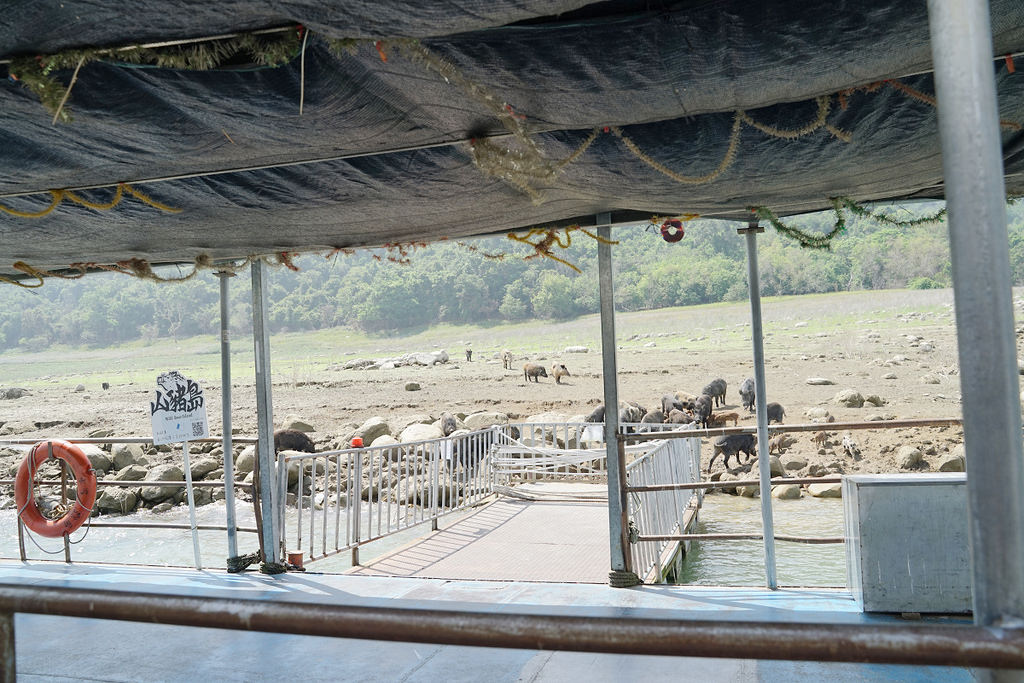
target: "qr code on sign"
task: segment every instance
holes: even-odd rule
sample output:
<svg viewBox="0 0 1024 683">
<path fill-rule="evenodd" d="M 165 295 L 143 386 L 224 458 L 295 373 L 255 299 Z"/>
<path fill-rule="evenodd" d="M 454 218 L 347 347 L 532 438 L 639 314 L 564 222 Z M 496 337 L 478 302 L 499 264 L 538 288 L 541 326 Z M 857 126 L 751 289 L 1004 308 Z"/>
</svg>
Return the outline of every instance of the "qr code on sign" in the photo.
<svg viewBox="0 0 1024 683">
<path fill-rule="evenodd" d="M 192 423 L 192 435 L 195 437 L 201 437 L 203 434 L 203 421 L 196 421 Z"/>
</svg>

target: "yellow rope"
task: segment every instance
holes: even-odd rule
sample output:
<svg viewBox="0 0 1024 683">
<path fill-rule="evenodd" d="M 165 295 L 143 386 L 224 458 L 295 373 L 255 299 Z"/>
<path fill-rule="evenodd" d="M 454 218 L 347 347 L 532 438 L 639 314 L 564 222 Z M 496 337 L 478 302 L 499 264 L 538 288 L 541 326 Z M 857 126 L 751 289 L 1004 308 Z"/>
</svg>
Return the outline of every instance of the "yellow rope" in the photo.
<svg viewBox="0 0 1024 683">
<path fill-rule="evenodd" d="M 153 199 L 146 194 L 126 183 L 122 183 L 119 187 L 123 187 L 125 191 L 144 203 L 165 212 L 172 213 L 181 213 L 182 209 L 168 206 Z"/>
<path fill-rule="evenodd" d="M 681 184 L 705 184 L 714 180 L 724 172 L 735 160 L 739 142 L 744 113 L 741 109 L 735 112 L 729 145 L 718 167 L 709 173 L 702 176 L 684 176 L 672 170 L 658 162 L 646 154 L 616 126 L 608 127 L 636 157 L 654 169 Z"/>
<path fill-rule="evenodd" d="M 0 203 L 0 210 L 6 213 L 17 217 L 26 218 L 37 218 L 45 216 L 52 212 L 63 200 L 64 194 L 63 190 L 49 190 L 52 196 L 52 200 L 50 206 L 38 212 L 26 212 L 11 208 Z"/>
<path fill-rule="evenodd" d="M 56 189 L 48 190 L 52 198 L 50 205 L 44 209 L 34 212 L 22 211 L 0 204 L 0 211 L 20 218 L 40 218 L 48 215 L 65 200 L 93 209 L 102 211 L 109 210 L 117 206 L 122 200 L 125 193 L 129 194 L 145 204 L 169 213 L 180 213 L 182 209 L 172 207 L 152 199 L 148 195 L 126 183 L 119 183 L 116 188 L 115 193 L 110 201 L 101 203 L 89 200 L 70 190 Z"/>
<path fill-rule="evenodd" d="M 785 130 L 763 124 L 754 120 L 746 112 L 742 112 L 742 118 L 743 122 L 768 135 L 783 139 L 794 139 L 808 134 L 820 128 L 826 124 L 826 119 L 830 109 L 831 96 L 817 97 L 818 112 L 816 118 L 804 126 L 798 129 Z"/>
<path fill-rule="evenodd" d="M 68 200 L 86 207 L 98 210 L 108 210 L 113 208 L 119 204 L 123 197 L 124 190 L 122 185 L 118 185 L 113 197 L 109 202 L 103 203 L 98 203 L 87 200 L 72 191 L 64 191 L 64 195 Z"/>
</svg>

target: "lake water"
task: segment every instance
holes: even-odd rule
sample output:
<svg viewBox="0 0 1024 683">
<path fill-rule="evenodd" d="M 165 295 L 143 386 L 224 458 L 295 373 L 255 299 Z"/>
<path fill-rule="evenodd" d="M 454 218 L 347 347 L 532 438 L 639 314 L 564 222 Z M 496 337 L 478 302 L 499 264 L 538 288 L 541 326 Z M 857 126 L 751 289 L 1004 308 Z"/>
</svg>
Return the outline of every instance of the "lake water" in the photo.
<svg viewBox="0 0 1024 683">
<path fill-rule="evenodd" d="M 72 541 L 85 540 L 72 547 L 72 560 L 84 562 L 118 562 L 164 566 L 194 566 L 192 540 L 188 530 L 89 528 L 72 533 Z M 765 586 L 762 541 L 739 540 L 735 541 L 706 541 L 693 543 L 685 562 L 682 582 L 696 585 Z M 812 545 L 776 542 L 777 581 L 784 586 L 845 587 L 846 579 L 844 545 Z M 843 536 L 843 510 L 841 500 L 807 498 L 773 501 L 773 512 L 777 533 L 804 536 Z M 760 500 L 728 495 L 706 495 L 695 533 L 748 533 L 761 531 Z M 202 567 L 224 568 L 228 554 L 225 531 L 199 531 Z M 430 531 L 427 524 L 361 547 L 360 555 L 364 561 L 404 545 Z M 146 510 L 122 517 L 105 516 L 97 519 L 111 523 L 148 522 L 188 524 L 188 508 L 179 507 L 157 515 Z M 15 510 L 0 511 L 0 558 L 18 558 Z M 60 539 L 34 537 L 39 547 L 26 539 L 27 556 L 31 559 L 63 560 L 63 547 Z M 225 514 L 223 502 L 197 508 L 197 524 L 224 524 Z M 350 553 L 345 552 L 309 566 L 315 571 L 340 572 L 350 568 Z M 239 554 L 252 553 L 259 547 L 254 533 L 238 534 Z M 238 526 L 255 527 L 252 506 L 240 503 L 237 507 Z M 287 512 L 289 529 L 295 529 L 294 508 Z M 442 527 L 455 522 L 456 515 L 442 519 Z"/>
<path fill-rule="evenodd" d="M 693 542 L 684 564 L 682 583 L 702 585 L 765 586 L 763 541 L 757 540 L 724 540 Z M 844 544 L 816 545 L 776 541 L 775 546 L 777 578 L 780 586 L 845 587 L 847 582 Z M 843 537 L 843 506 L 841 500 L 806 497 L 794 500 L 773 500 L 773 517 L 776 534 L 812 537 Z M 706 495 L 694 533 L 759 533 L 761 529 L 761 508 L 759 499 L 722 494 Z"/>
</svg>

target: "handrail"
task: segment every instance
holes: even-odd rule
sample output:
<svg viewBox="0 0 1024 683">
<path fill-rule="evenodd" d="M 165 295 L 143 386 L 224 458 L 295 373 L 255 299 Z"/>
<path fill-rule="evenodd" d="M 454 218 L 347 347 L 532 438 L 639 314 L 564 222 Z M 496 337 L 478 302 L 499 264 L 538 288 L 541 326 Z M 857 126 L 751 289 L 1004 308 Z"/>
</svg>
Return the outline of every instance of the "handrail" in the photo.
<svg viewBox="0 0 1024 683">
<path fill-rule="evenodd" d="M 1009 669 L 1024 668 L 1024 628 L 964 625 L 883 625 L 752 622 L 718 620 L 629 617 L 618 615 L 554 615 L 505 609 L 439 609 L 369 605 L 352 605 L 204 596 L 192 597 L 93 589 L 0 585 L 0 626 L 9 622 L 8 643 L 0 642 L 0 651 L 14 652 L 13 619 L 3 617 L 17 612 L 213 628 L 347 638 L 505 648 L 723 658 L 908 664 Z"/>
<path fill-rule="evenodd" d="M 625 489 L 627 493 L 636 493 L 666 491 L 671 490 L 688 490 L 722 488 L 730 488 L 742 486 L 760 486 L 760 479 L 747 479 L 745 480 L 723 480 L 715 481 L 631 486 L 627 485 Z M 821 477 L 787 478 L 778 477 L 771 479 L 771 484 L 829 484 L 842 482 L 841 477 Z"/>
<path fill-rule="evenodd" d="M 787 424 L 768 425 L 768 434 L 772 434 L 793 432 L 883 429 L 962 425 L 962 418 L 914 418 L 916 419 L 849 422 Z M 638 433 L 620 434 L 619 439 L 625 442 L 638 442 L 665 438 L 708 437 L 735 434 L 756 434 L 757 430 L 756 424 L 749 426 L 669 431 L 654 433 Z"/>
</svg>

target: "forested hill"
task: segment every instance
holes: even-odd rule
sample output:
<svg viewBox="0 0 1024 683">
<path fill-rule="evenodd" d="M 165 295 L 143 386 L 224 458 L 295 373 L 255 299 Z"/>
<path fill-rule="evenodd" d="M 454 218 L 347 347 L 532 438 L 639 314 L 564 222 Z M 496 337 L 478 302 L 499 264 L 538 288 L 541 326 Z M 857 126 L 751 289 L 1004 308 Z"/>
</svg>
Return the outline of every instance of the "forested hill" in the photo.
<svg viewBox="0 0 1024 683">
<path fill-rule="evenodd" d="M 272 333 L 349 326 L 373 333 L 419 328 L 439 322 L 476 323 L 529 319 L 566 319 L 598 310 L 596 241 L 576 232 L 569 249 L 554 249 L 554 254 L 580 269 L 580 274 L 548 258 L 522 259 L 532 250 L 509 239 L 496 237 L 471 241 L 472 249 L 452 242 L 415 249 L 402 266 L 393 263 L 384 249 L 326 258 L 311 255 L 296 259 L 297 272 L 282 268 L 271 271 L 269 307 Z M 45 348 L 55 344 L 105 345 L 150 338 L 183 337 L 216 332 L 219 324 L 219 285 L 213 273 L 205 272 L 188 281 L 169 285 L 137 280 L 118 274 L 91 275 L 78 280 L 47 279 L 45 286 L 33 290 L 0 284 L 0 351 L 21 347 Z M 860 218 L 848 220 L 847 230 L 834 241 L 831 251 L 806 249 L 768 227 L 758 240 L 762 294 L 773 295 L 865 289 L 948 287 L 951 283 L 948 241 L 945 224 L 898 227 Z M 746 295 L 745 239 L 735 232 L 739 224 L 700 220 L 687 223 L 683 240 L 668 244 L 654 228 L 634 227 L 613 230 L 617 310 L 626 311 L 744 299 Z M 1024 284 L 1024 201 L 1009 206 L 1010 258 L 1015 284 Z M 249 329 L 251 317 L 247 277 L 238 277 L 232 286 L 231 321 L 240 331 Z M 786 221 L 805 230 L 827 232 L 836 219 L 831 211 Z M 890 211 L 902 220 L 934 212 L 942 205 L 922 204 Z M 485 255 L 508 254 L 501 261 Z"/>
</svg>

